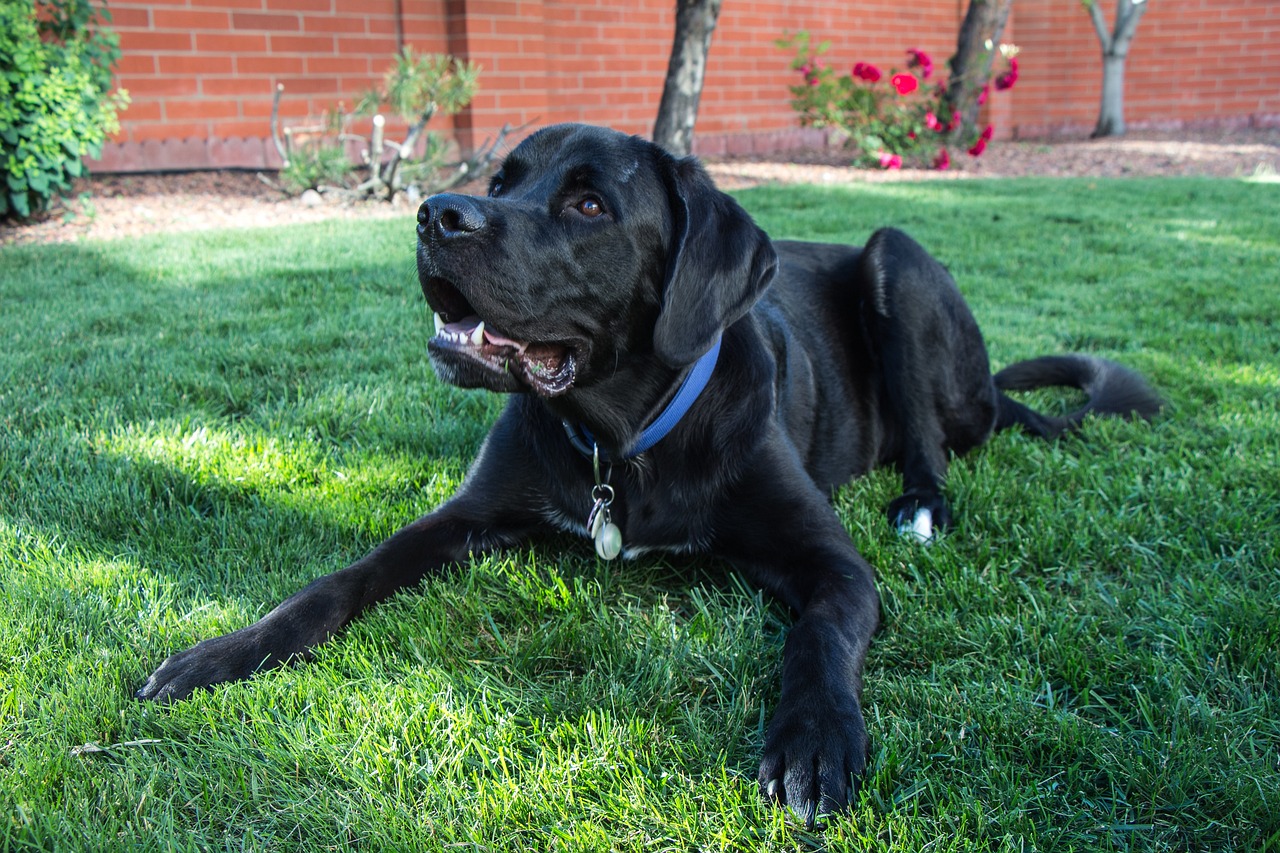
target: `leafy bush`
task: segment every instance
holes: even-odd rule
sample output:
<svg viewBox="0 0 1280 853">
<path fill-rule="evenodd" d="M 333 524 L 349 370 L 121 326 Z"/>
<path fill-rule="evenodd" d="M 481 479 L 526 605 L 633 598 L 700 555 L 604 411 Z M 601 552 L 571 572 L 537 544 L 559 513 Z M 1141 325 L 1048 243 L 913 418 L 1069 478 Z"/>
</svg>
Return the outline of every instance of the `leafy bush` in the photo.
<svg viewBox="0 0 1280 853">
<path fill-rule="evenodd" d="M 802 31 L 778 40 L 778 46 L 796 52 L 790 68 L 800 72 L 803 81 L 790 87 L 793 106 L 805 126 L 834 128 L 842 133 L 862 164 L 894 169 L 906 164 L 945 169 L 952 165 L 949 144 L 959 143 L 974 158 L 983 154 L 995 130 L 988 124 L 975 139 L 961 140 L 953 138 L 961 124 L 959 114 L 945 115 L 943 107 L 947 82 L 933 78 L 934 62 L 928 54 L 916 48 L 907 50 L 907 69 L 883 71 L 872 63 L 858 62 L 843 76 L 818 58 L 830 48 L 830 42 L 814 46 L 807 32 Z M 1011 89 L 1018 79 L 1017 47 L 1010 45 L 998 46 L 1008 65 L 993 81 L 996 92 Z M 993 88 L 989 83 L 979 94 L 979 104 L 985 103 Z"/>
<path fill-rule="evenodd" d="M 0 189 L 0 217 L 26 218 L 45 209 L 55 193 L 69 191 L 71 180 L 84 172 L 82 157 L 100 156 L 102 143 L 119 129 L 117 113 L 128 104 L 127 91 L 110 94 L 112 67 L 119 57 L 118 37 L 104 26 L 110 18 L 106 8 L 94 8 L 90 0 L 0 0 L 0 165 L 7 185 Z"/>
<path fill-rule="evenodd" d="M 100 156 L 104 140 L 121 127 L 116 114 L 128 104 L 128 92 L 121 90 L 110 95 L 111 69 L 120 56 L 119 38 L 104 25 L 111 19 L 105 8 L 95 8 L 89 0 L 0 0 L 0 162 L 6 186 L 0 189 L 0 217 L 25 219 L 45 209 L 54 193 L 70 191 L 70 181 L 83 173 L 83 156 Z"/>
</svg>

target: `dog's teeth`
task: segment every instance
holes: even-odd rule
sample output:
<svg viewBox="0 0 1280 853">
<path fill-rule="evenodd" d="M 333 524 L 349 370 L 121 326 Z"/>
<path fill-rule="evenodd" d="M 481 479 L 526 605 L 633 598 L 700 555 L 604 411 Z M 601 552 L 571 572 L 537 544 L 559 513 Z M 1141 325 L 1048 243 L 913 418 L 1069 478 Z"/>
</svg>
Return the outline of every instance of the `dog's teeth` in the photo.
<svg viewBox="0 0 1280 853">
<path fill-rule="evenodd" d="M 471 344 L 477 347 L 481 346 L 484 342 L 484 323 L 482 320 L 474 329 L 470 336 L 470 340 Z"/>
<path fill-rule="evenodd" d="M 445 327 L 445 321 L 437 311 L 433 316 L 435 331 L 438 335 Z"/>
</svg>

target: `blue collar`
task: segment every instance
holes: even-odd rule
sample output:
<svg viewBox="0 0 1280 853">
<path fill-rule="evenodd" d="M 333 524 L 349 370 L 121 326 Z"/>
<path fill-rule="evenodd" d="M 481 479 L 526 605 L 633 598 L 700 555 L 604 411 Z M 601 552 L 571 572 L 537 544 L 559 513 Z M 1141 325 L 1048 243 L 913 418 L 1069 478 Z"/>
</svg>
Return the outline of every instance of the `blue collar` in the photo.
<svg viewBox="0 0 1280 853">
<path fill-rule="evenodd" d="M 657 418 L 644 429 L 632 447 L 619 458 L 628 459 L 638 456 L 651 448 L 671 431 L 688 411 L 708 383 L 717 362 L 723 337 L 717 336 L 710 350 L 697 360 L 671 400 Z M 565 430 L 573 447 L 588 457 L 592 457 L 597 447 L 595 438 L 585 426 L 564 421 Z M 604 449 L 600 447 L 599 454 L 602 461 L 613 461 Z"/>
</svg>

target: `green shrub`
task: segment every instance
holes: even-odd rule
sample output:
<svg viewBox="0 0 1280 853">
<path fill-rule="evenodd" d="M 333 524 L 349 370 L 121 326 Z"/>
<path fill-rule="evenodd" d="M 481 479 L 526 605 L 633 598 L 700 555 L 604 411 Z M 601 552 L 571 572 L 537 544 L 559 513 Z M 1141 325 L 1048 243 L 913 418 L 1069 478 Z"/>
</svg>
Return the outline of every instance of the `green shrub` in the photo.
<svg viewBox="0 0 1280 853">
<path fill-rule="evenodd" d="M 26 218 L 45 209 L 55 193 L 69 191 L 71 180 L 84 172 L 82 158 L 100 156 L 102 143 L 119 129 L 117 114 L 129 101 L 124 90 L 109 95 L 113 66 L 119 57 L 118 37 L 105 26 L 110 16 L 105 8 L 95 8 L 90 0 L 0 0 L 0 167 L 6 183 L 0 190 L 0 218 Z"/>
<path fill-rule="evenodd" d="M 298 195 L 309 189 L 317 189 L 323 187 L 343 187 L 353 167 L 341 143 L 334 144 L 307 144 L 294 149 L 288 162 L 279 174 L 281 185 L 290 195 Z"/>
<path fill-rule="evenodd" d="M 354 112 L 339 111 L 326 116 L 323 125 L 286 129 L 282 137 L 275 129 L 279 98 L 284 88 L 279 86 L 273 116 L 273 135 L 284 164 L 279 176 L 282 190 L 295 195 L 309 189 L 336 190 L 351 198 L 390 198 L 412 186 L 422 195 L 452 186 L 486 168 L 507 133 L 506 129 L 490 147 L 483 146 L 471 160 L 455 166 L 451 175 L 443 175 L 448 144 L 442 135 L 425 129 L 435 115 L 454 115 L 467 105 L 477 89 L 480 67 L 445 55 L 417 54 L 406 46 L 384 76 L 382 87 L 366 92 Z M 380 110 L 385 104 L 407 125 L 403 141 L 391 141 L 384 136 L 385 119 Z M 373 128 L 367 137 L 348 132 L 350 121 L 359 115 L 373 116 Z M 347 159 L 348 143 L 358 143 L 362 151 L 361 169 Z"/>
</svg>

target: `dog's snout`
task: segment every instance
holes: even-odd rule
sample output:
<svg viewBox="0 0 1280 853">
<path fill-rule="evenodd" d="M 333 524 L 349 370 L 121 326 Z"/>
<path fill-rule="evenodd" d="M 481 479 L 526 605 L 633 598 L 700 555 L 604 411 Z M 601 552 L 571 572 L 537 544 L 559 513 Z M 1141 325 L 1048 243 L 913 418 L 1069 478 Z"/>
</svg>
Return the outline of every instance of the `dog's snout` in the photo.
<svg viewBox="0 0 1280 853">
<path fill-rule="evenodd" d="M 464 236 L 482 230 L 486 224 L 485 214 L 474 201 L 466 196 L 451 194 L 440 194 L 428 198 L 420 207 L 418 212 L 419 234 L 424 237 L 431 235 L 445 239 Z"/>
</svg>

